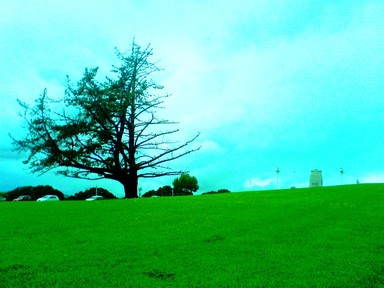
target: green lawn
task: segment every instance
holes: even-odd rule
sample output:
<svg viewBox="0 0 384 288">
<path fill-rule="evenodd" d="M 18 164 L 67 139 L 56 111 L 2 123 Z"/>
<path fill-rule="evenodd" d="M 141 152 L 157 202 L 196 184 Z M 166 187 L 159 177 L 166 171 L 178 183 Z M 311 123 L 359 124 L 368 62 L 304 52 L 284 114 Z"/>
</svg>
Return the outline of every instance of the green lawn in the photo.
<svg viewBox="0 0 384 288">
<path fill-rule="evenodd" d="M 384 287 L 384 184 L 362 184 L 356 185 L 310 189 L 299 189 L 197 196 L 87 202 L 64 201 L 57 203 L 38 203 L 34 202 L 14 203 L 0 203 L 0 287 Z"/>
</svg>

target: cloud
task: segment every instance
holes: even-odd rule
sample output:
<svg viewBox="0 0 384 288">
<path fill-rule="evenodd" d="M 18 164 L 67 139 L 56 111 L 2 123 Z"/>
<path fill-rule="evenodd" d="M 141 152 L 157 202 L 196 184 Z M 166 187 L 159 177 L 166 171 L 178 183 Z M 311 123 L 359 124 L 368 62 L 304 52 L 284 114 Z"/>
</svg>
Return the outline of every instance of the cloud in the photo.
<svg viewBox="0 0 384 288">
<path fill-rule="evenodd" d="M 10 160 L 17 160 L 21 161 L 25 159 L 26 159 L 27 156 L 23 153 L 18 153 L 14 151 L 10 148 L 5 148 L 1 149 L 0 147 L 0 157 L 1 161 Z"/>
<path fill-rule="evenodd" d="M 208 153 L 222 152 L 223 150 L 217 142 L 206 139 L 202 142 L 200 143 L 201 147 L 201 150 Z"/>
<path fill-rule="evenodd" d="M 276 37 L 269 41 L 267 46 L 259 45 L 257 41 L 248 41 L 244 47 L 238 47 L 229 54 L 220 52 L 213 56 L 197 42 L 190 39 L 183 44 L 179 44 L 167 63 L 174 63 L 169 67 L 172 73 L 165 85 L 173 95 L 167 110 L 186 127 L 203 127 L 203 133 L 238 121 L 242 123 L 238 132 L 246 135 L 250 129 L 254 130 L 257 126 L 267 130 L 282 130 L 280 135 L 290 139 L 299 138 L 304 134 L 310 143 L 317 134 L 332 130 L 324 129 L 326 125 L 333 129 L 344 126 L 345 121 L 349 121 L 357 111 L 368 114 L 372 107 L 379 107 L 383 105 L 383 97 L 379 92 L 382 85 L 380 79 L 383 58 L 380 53 L 384 37 L 377 19 L 381 12 L 366 12 L 352 9 L 349 20 L 337 30 L 320 26 L 301 33 L 300 37 L 286 38 Z M 352 109 L 343 109 L 347 105 Z M 225 49 L 224 43 L 219 47 Z M 357 84 L 352 87 L 351 82 Z"/>
<path fill-rule="evenodd" d="M 380 173 L 367 175 L 358 180 L 361 182 L 359 183 L 384 183 L 384 172 Z"/>
<path fill-rule="evenodd" d="M 244 188 L 250 189 L 255 187 L 260 188 L 264 188 L 269 186 L 276 180 L 268 179 L 261 179 L 257 177 L 256 178 L 252 178 L 244 182 Z"/>
</svg>

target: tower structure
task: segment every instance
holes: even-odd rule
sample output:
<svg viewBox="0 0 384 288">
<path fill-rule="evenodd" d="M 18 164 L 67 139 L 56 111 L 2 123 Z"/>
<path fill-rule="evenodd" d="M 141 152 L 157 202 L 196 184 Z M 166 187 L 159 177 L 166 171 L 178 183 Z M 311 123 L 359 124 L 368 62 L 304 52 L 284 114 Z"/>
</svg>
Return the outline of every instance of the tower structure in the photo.
<svg viewBox="0 0 384 288">
<path fill-rule="evenodd" d="M 319 187 L 323 186 L 322 173 L 322 171 L 317 169 L 313 169 L 315 170 L 311 170 L 310 178 L 309 183 L 309 187 Z"/>
</svg>

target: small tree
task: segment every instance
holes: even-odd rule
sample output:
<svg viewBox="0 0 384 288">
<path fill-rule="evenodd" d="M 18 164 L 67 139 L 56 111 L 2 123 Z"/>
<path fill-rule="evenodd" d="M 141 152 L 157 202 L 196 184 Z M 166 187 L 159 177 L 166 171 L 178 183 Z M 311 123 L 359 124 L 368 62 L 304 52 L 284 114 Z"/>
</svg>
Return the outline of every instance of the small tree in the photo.
<svg viewBox="0 0 384 288">
<path fill-rule="evenodd" d="M 193 176 L 191 176 L 187 173 L 185 173 L 176 178 L 173 182 L 173 192 L 175 196 L 184 195 L 193 195 L 193 192 L 196 192 L 199 188 L 197 178 Z"/>
<path fill-rule="evenodd" d="M 177 123 L 155 117 L 155 110 L 162 108 L 163 100 L 169 95 L 158 95 L 157 92 L 162 88 L 151 79 L 152 74 L 160 70 L 150 59 L 153 50 L 149 47 L 144 49 L 133 43 L 130 53 L 116 53 L 121 62 L 120 66 L 114 66 L 112 72 L 115 77 L 107 77 L 103 83 L 96 79 L 98 68 L 86 69 L 83 77 L 75 86 L 68 80 L 65 96 L 59 102 L 49 98 L 45 89 L 33 108 L 19 101 L 22 108 L 29 132 L 25 138 L 21 139 L 12 138 L 17 150 L 29 152 L 29 156 L 25 163 L 30 164 L 31 170 L 42 174 L 53 169 L 59 174 L 70 177 L 90 179 L 95 180 L 105 178 L 118 181 L 123 185 L 126 198 L 138 198 L 138 179 L 183 174 L 183 170 L 172 170 L 165 164 L 200 149 L 198 148 L 187 148 L 198 136 L 198 134 L 185 142 L 176 142 L 168 138 L 179 131 L 174 128 L 164 128 Z M 62 110 L 50 110 L 56 103 L 63 103 Z"/>
</svg>

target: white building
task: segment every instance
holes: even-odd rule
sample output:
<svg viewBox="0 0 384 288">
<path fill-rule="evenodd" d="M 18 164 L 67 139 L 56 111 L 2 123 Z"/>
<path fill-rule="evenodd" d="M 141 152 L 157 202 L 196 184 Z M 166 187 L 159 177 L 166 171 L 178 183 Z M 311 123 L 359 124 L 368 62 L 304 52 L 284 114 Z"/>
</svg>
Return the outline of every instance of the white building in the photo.
<svg viewBox="0 0 384 288">
<path fill-rule="evenodd" d="M 323 186 L 322 173 L 322 171 L 321 170 L 315 169 L 316 170 L 311 170 L 310 178 L 309 183 L 309 187 L 319 187 Z"/>
</svg>

